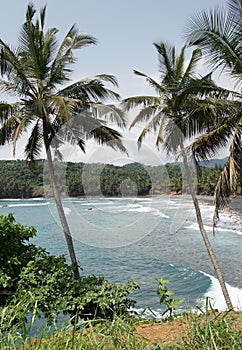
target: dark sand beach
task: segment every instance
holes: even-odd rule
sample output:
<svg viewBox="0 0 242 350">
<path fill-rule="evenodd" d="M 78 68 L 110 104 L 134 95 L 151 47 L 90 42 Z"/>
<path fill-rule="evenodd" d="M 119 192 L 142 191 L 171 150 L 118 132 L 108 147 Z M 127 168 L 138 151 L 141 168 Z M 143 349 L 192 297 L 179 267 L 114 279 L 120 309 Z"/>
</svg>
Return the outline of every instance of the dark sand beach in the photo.
<svg viewBox="0 0 242 350">
<path fill-rule="evenodd" d="M 242 197 L 240 196 L 236 196 L 238 197 L 231 197 L 229 200 L 228 205 L 222 210 L 225 212 L 230 212 L 240 216 L 240 217 L 242 221 Z M 213 205 L 214 198 L 212 197 L 214 196 L 198 196 L 199 202 L 204 203 L 209 205 Z"/>
</svg>

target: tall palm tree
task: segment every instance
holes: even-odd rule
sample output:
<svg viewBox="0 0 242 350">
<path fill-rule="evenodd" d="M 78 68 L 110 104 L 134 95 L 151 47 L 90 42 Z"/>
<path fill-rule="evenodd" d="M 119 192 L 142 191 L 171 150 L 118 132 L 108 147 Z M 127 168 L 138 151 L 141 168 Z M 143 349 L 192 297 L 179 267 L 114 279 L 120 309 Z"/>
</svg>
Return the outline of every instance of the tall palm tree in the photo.
<svg viewBox="0 0 242 350">
<path fill-rule="evenodd" d="M 70 81 L 71 65 L 75 62 L 74 51 L 97 42 L 92 36 L 78 34 L 76 27 L 72 26 L 59 46 L 57 44 L 56 35 L 58 31 L 55 27 L 44 31 L 46 12 L 46 6 L 41 9 L 39 18 L 34 23 L 35 10 L 34 5 L 29 3 L 26 14 L 26 20 L 21 29 L 18 48 L 13 49 L 0 38 L 0 66 L 2 79 L 0 81 L 0 91 L 8 94 L 12 97 L 17 98 L 17 103 L 0 103 L 0 141 L 2 145 L 8 142 L 13 142 L 15 152 L 16 143 L 26 131 L 31 132 L 24 150 L 28 161 L 33 162 L 40 154 L 43 146 L 46 153 L 53 192 L 74 270 L 75 278 L 79 278 L 80 276 L 71 233 L 65 216 L 55 176 L 51 146 L 60 157 L 60 145 L 66 141 L 78 144 L 84 152 L 86 137 L 94 138 L 100 143 L 107 143 L 112 147 L 125 151 L 121 141 L 121 134 L 113 129 L 108 127 L 105 118 L 117 122 L 119 126 L 125 126 L 125 121 L 122 113 L 112 105 L 101 105 L 106 100 L 119 98 L 118 94 L 105 87 L 103 83 L 107 82 L 117 86 L 116 80 L 113 76 L 104 74 L 81 80 L 63 88 L 63 85 Z M 75 116 L 75 123 L 72 121 Z"/>
<path fill-rule="evenodd" d="M 188 21 L 186 29 L 186 34 L 188 45 L 194 45 L 199 47 L 204 54 L 210 67 L 214 69 L 219 68 L 228 73 L 234 83 L 234 87 L 236 91 L 231 92 L 235 100 L 231 107 L 230 113 L 225 117 L 217 119 L 213 126 L 209 128 L 205 134 L 198 138 L 190 145 L 189 149 L 197 160 L 203 160 L 215 155 L 220 148 L 230 144 L 228 159 L 219 178 L 215 191 L 214 200 L 215 205 L 214 226 L 217 223 L 219 210 L 223 208 L 228 202 L 230 195 L 234 193 L 240 180 L 241 192 L 242 195 L 242 116 L 241 109 L 242 95 L 241 91 L 242 83 L 242 0 L 228 0 L 226 9 L 219 7 L 209 11 L 202 11 Z"/>
<path fill-rule="evenodd" d="M 232 305 L 224 280 L 219 264 L 211 245 L 204 227 L 200 210 L 194 187 L 192 181 L 189 164 L 184 150 L 185 144 L 185 140 L 192 137 L 203 130 L 213 118 L 215 105 L 212 100 L 227 93 L 218 87 L 212 82 L 210 74 L 204 77 L 196 77 L 195 70 L 197 64 L 201 57 L 201 52 L 197 49 L 193 51 L 190 59 L 186 67 L 185 54 L 185 45 L 181 50 L 179 54 L 177 55 L 174 47 L 166 43 L 155 43 L 154 45 L 158 53 L 160 78 L 160 82 L 138 71 L 134 71 L 135 74 L 144 77 L 147 81 L 155 90 L 157 96 L 137 96 L 128 98 L 123 101 L 125 109 L 129 110 L 135 107 L 139 107 L 140 111 L 132 122 L 130 128 L 134 127 L 138 123 L 146 123 L 138 139 L 138 145 L 141 145 L 147 133 L 153 131 L 157 134 L 155 144 L 158 149 L 160 145 L 165 150 L 167 154 L 181 154 L 183 161 L 184 167 L 196 213 L 197 221 L 207 250 L 213 265 L 222 289 L 228 308 L 232 308 Z"/>
</svg>

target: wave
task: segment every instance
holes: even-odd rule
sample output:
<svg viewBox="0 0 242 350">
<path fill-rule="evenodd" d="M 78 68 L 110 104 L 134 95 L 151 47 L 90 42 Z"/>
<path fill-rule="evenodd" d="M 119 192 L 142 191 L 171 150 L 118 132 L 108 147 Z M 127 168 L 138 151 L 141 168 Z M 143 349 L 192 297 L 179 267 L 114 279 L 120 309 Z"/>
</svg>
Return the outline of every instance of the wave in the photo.
<svg viewBox="0 0 242 350">
<path fill-rule="evenodd" d="M 218 279 L 213 276 L 206 273 L 202 271 L 200 271 L 202 274 L 210 278 L 211 282 L 211 285 L 205 294 L 202 309 L 206 309 L 206 300 L 208 297 L 211 303 L 211 304 L 214 309 L 218 309 L 220 311 L 224 311 L 228 308 L 227 307 Z M 227 283 L 225 283 L 229 294 L 230 296 L 233 307 L 237 310 L 242 310 L 242 289 L 232 286 Z"/>
<path fill-rule="evenodd" d="M 104 208 L 101 209 L 107 212 L 118 213 L 122 212 L 127 212 L 146 213 L 150 213 L 157 216 L 164 218 L 171 218 L 162 212 L 162 211 L 151 206 L 143 206 L 139 200 L 138 203 L 130 203 L 119 205 L 116 204 L 109 201 L 110 202 L 102 203 L 97 202 L 93 203 L 83 203 L 82 205 L 91 207 L 92 206 L 96 207 L 98 210 L 100 205 Z"/>
<path fill-rule="evenodd" d="M 13 204 L 9 204 L 5 205 L 5 204 L 0 205 L 0 207 L 9 207 L 7 208 L 11 207 L 9 208 L 16 207 L 33 207 L 46 206 L 50 204 L 50 202 L 46 202 L 44 203 L 23 203 L 19 204 L 17 203 Z"/>
<path fill-rule="evenodd" d="M 202 311 L 206 311 L 207 299 L 209 299 L 209 302 L 212 308 L 217 310 L 221 312 L 227 310 L 227 307 L 218 279 L 213 276 L 202 271 L 197 272 L 210 279 L 210 284 L 206 291 L 201 298 L 197 300 L 195 304 L 187 309 L 184 307 L 185 303 L 182 304 L 176 312 L 176 313 L 181 314 L 189 310 L 196 313 Z M 144 318 L 160 320 L 164 319 L 168 315 L 162 315 L 165 309 L 164 309 L 161 304 L 161 308 L 154 308 L 148 307 L 140 308 L 130 308 L 129 312 L 132 314 L 136 314 Z M 237 287 L 232 286 L 226 282 L 226 286 L 228 290 L 234 310 L 238 311 L 242 311 L 242 289 Z M 189 269 L 182 268 L 185 272 L 189 271 Z M 171 267 L 174 267 L 173 263 L 168 265 Z"/>
<path fill-rule="evenodd" d="M 144 213 L 148 213 L 148 212 L 154 215 L 163 217 L 164 218 L 169 218 L 169 216 L 168 216 L 159 210 L 151 207 L 138 207 L 134 208 L 128 209 L 129 212 L 135 212 Z"/>
<path fill-rule="evenodd" d="M 235 233 L 239 235 L 242 235 L 242 232 L 237 229 L 236 227 L 232 227 L 232 229 L 230 225 L 230 228 L 220 227 L 216 227 L 216 232 L 231 232 Z M 200 226 L 196 223 L 192 223 L 189 225 L 184 226 L 185 229 L 190 229 L 198 231 L 200 230 L 199 227 Z M 204 225 L 204 228 L 208 231 L 209 231 L 213 232 L 213 228 L 212 226 Z"/>
<path fill-rule="evenodd" d="M 71 209 L 68 207 L 63 207 L 63 209 L 66 216 L 67 214 L 67 216 L 71 213 Z"/>
</svg>

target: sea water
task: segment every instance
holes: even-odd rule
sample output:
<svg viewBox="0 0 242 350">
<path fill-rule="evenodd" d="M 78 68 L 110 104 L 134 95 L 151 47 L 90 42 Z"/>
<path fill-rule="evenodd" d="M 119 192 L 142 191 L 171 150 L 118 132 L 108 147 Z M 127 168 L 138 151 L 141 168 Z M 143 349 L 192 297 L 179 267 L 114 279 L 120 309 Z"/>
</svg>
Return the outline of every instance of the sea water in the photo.
<svg viewBox="0 0 242 350">
<path fill-rule="evenodd" d="M 74 243 L 78 261 L 83 270 L 81 274 L 104 276 L 110 281 L 117 283 L 125 283 L 129 280 L 135 280 L 140 285 L 140 289 L 131 295 L 137 300 L 136 309 L 141 312 L 148 305 L 156 314 L 162 310 L 156 293 L 158 277 L 169 281 L 168 288 L 174 291 L 176 298 L 184 298 L 180 311 L 193 309 L 197 306 L 204 308 L 207 296 L 214 307 L 223 311 L 226 307 L 217 279 L 199 231 L 192 202 L 189 196 L 163 196 L 146 198 L 94 198 L 78 199 L 68 198 L 63 200 L 64 209 L 74 238 Z M 234 307 L 242 310 L 242 225 L 239 217 L 223 213 L 216 234 L 213 234 L 212 226 L 213 206 L 200 204 L 205 226 L 210 240 L 223 272 Z M 36 226 L 38 235 L 34 238 L 34 243 L 45 248 L 52 254 L 59 255 L 64 253 L 69 262 L 69 258 L 65 239 L 62 231 L 54 202 L 45 198 L 36 200 L 0 200 L 0 213 L 5 215 L 9 213 L 13 213 L 17 221 L 29 226 Z"/>
</svg>

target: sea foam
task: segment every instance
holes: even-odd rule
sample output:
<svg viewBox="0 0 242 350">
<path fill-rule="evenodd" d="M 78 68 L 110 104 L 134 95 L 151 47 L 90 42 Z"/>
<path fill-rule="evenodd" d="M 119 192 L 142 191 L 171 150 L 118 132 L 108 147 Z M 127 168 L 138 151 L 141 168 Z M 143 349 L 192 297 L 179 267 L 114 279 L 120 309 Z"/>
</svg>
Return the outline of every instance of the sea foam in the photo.
<svg viewBox="0 0 242 350">
<path fill-rule="evenodd" d="M 210 278 L 211 282 L 211 285 L 205 294 L 205 298 L 203 302 L 203 308 L 207 307 L 206 306 L 206 300 L 208 297 L 211 303 L 211 304 L 214 309 L 218 309 L 219 311 L 223 311 L 227 309 L 227 307 L 221 288 L 219 281 L 215 277 L 203 272 L 204 271 L 200 271 L 201 273 Z M 242 310 L 242 289 L 232 286 L 227 283 L 225 283 L 233 306 L 235 310 Z"/>
</svg>

